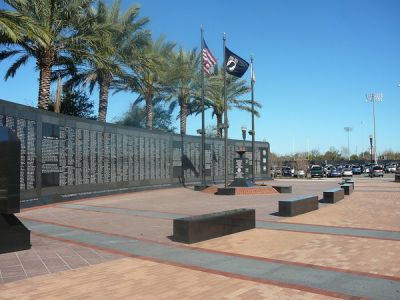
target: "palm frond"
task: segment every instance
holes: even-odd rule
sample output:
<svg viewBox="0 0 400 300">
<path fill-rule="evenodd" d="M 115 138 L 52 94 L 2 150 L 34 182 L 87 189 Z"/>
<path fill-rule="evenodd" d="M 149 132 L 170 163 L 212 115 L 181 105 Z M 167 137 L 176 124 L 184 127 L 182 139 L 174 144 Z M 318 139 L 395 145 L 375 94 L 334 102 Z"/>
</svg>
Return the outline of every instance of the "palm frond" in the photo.
<svg viewBox="0 0 400 300">
<path fill-rule="evenodd" d="M 6 80 L 10 77 L 14 77 L 17 70 L 28 61 L 29 57 L 29 55 L 24 55 L 22 56 L 10 66 L 5 75 L 4 79 Z"/>
</svg>

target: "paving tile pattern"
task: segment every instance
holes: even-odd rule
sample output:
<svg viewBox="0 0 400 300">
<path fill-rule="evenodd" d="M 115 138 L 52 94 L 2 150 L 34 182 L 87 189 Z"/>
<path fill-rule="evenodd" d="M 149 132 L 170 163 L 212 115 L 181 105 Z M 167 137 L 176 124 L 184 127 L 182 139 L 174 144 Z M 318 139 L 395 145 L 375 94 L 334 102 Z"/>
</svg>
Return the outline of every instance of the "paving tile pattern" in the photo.
<svg viewBox="0 0 400 300">
<path fill-rule="evenodd" d="M 31 238 L 32 248 L 28 250 L 3 254 L 0 255 L 0 283 L 5 283 L 37 276 L 69 270 L 100 263 L 120 258 L 121 256 L 80 246 L 53 240 L 32 234 Z"/>
<path fill-rule="evenodd" d="M 277 231 L 262 229 L 254 229 L 249 231 L 241 232 L 237 234 L 193 244 L 196 247 L 246 255 L 254 256 L 315 265 L 370 273 L 400 277 L 400 241 L 396 241 L 339 236 L 320 234 L 312 234 L 296 232 Z"/>
<path fill-rule="evenodd" d="M 375 182 L 365 181 L 357 181 L 355 189 L 351 196 L 345 197 L 345 199 L 335 204 L 310 214 L 297 216 L 283 221 L 287 222 L 338 226 L 362 228 L 371 228 L 376 229 L 400 231 L 400 186 L 388 181 Z M 370 190 L 374 190 L 373 194 Z M 387 191 L 389 188 L 390 192 Z"/>
<path fill-rule="evenodd" d="M 335 299 L 335 298 L 287 288 L 217 275 L 154 262 L 131 258 L 127 258 L 60 273 L 51 276 L 43 276 L 17 282 L 2 285 L 0 289 L 0 299 L 23 299 L 27 300 L 46 299 L 247 299 L 297 299 L 301 300 L 314 299 Z"/>
</svg>

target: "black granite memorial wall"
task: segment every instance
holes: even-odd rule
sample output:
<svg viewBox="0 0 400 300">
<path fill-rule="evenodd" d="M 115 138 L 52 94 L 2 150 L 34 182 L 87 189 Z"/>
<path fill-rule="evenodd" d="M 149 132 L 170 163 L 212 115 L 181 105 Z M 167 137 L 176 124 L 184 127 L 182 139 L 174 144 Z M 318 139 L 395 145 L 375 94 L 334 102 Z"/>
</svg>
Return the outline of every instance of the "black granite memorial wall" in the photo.
<svg viewBox="0 0 400 300">
<path fill-rule="evenodd" d="M 21 142 L 20 175 L 21 208 L 65 200 L 138 189 L 173 186 L 185 183 L 199 183 L 201 176 L 201 136 L 182 136 L 175 134 L 128 127 L 72 117 L 0 100 L 0 126 L 8 128 L 15 132 Z M 206 138 L 205 155 L 206 180 L 210 182 L 221 182 L 224 177 L 223 140 Z M 269 143 L 256 141 L 255 170 L 256 178 L 270 178 L 269 155 Z M 233 159 L 239 156 L 234 152 L 241 147 L 243 142 L 239 140 L 229 140 L 228 172 L 231 180 L 233 179 Z M 244 156 L 249 159 L 249 171 L 251 175 L 251 143 L 247 142 L 246 147 L 248 151 Z"/>
</svg>

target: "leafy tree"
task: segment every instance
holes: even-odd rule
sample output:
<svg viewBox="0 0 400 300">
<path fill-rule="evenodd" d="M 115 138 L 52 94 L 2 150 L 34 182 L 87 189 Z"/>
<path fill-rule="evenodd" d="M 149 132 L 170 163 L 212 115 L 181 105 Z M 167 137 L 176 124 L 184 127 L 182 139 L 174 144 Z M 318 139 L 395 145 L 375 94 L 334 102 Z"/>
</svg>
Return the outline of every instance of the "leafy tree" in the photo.
<svg viewBox="0 0 400 300">
<path fill-rule="evenodd" d="M 93 17 L 91 7 L 93 0 L 32 0 L 28 1 L 14 0 L 3 0 L 14 10 L 5 12 L 9 14 L 16 14 L 15 17 L 30 21 L 19 23 L 17 27 L 12 23 L 8 23 L 9 30 L 5 31 L 3 26 L 3 30 L 8 38 L 1 39 L 1 46 L 7 45 L 6 49 L 0 51 L 0 61 L 17 55 L 16 61 L 10 66 L 5 75 L 6 80 L 16 74 L 17 70 L 31 58 L 36 59 L 36 66 L 39 71 L 39 83 L 38 108 L 47 109 L 50 98 L 50 87 L 53 67 L 57 64 L 62 64 L 71 60 L 71 54 L 79 57 L 93 55 L 89 50 L 94 49 L 103 42 L 105 38 L 111 32 L 105 27 L 97 26 L 93 22 Z M 44 34 L 38 39 L 36 34 L 30 34 L 33 28 Z M 10 32 L 16 33 L 14 38 Z M 21 34 L 26 31 L 28 34 Z"/>
<path fill-rule="evenodd" d="M 71 90 L 63 88 L 64 90 L 61 99 L 61 104 L 60 113 L 73 116 L 90 119 L 96 119 L 96 116 L 94 114 L 94 106 L 93 101 L 90 100 L 86 93 L 78 89 Z M 54 110 L 55 101 L 53 96 L 49 104 L 49 110 Z"/>
<path fill-rule="evenodd" d="M 161 101 L 157 100 L 153 103 L 153 129 L 163 130 L 164 131 L 172 132 L 176 129 L 173 125 L 173 121 L 171 113 L 171 110 L 166 107 Z M 123 125 L 141 128 L 146 128 L 147 116 L 146 106 L 141 105 L 141 103 L 134 103 L 131 107 L 129 111 L 125 114 L 121 120 L 116 123 Z"/>
<path fill-rule="evenodd" d="M 331 147 L 323 156 L 323 160 L 331 161 L 336 161 L 342 158 L 341 157 L 339 150 L 338 150 L 333 147 Z"/>
</svg>

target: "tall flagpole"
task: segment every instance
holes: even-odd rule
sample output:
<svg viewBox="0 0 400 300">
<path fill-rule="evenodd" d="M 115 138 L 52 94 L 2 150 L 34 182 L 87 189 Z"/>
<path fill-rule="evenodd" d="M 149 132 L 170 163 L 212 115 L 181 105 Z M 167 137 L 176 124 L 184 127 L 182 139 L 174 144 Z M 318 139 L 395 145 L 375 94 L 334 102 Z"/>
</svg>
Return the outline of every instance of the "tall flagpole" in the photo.
<svg viewBox="0 0 400 300">
<path fill-rule="evenodd" d="M 228 173 L 227 164 L 228 166 L 227 157 L 228 152 L 227 149 L 228 126 L 227 111 L 227 100 L 226 73 L 226 57 L 225 53 L 226 45 L 226 33 L 224 33 L 223 36 L 223 58 L 224 56 L 223 63 L 223 68 L 224 88 L 224 170 L 225 188 L 227 188 L 228 184 Z"/>
<path fill-rule="evenodd" d="M 205 184 L 205 116 L 204 107 L 205 89 L 204 68 L 203 46 L 204 37 L 203 36 L 203 26 L 201 26 L 201 71 L 201 80 L 202 84 L 201 93 L 201 113 L 202 119 L 201 140 L 201 184 L 204 188 Z"/>
<path fill-rule="evenodd" d="M 253 58 L 251 55 L 251 112 L 252 132 L 252 179 L 253 185 L 255 182 L 255 135 L 254 116 L 254 71 Z"/>
</svg>

